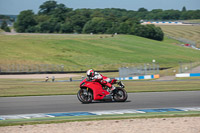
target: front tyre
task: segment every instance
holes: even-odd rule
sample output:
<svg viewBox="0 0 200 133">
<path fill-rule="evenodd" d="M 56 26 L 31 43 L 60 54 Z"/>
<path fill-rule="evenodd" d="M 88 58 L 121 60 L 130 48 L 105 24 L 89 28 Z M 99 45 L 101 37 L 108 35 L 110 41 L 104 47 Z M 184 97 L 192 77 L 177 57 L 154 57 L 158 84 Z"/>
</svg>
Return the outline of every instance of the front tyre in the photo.
<svg viewBox="0 0 200 133">
<path fill-rule="evenodd" d="M 128 95 L 125 89 L 117 87 L 116 88 L 113 93 L 113 97 L 114 101 L 119 102 L 125 102 L 127 100 L 128 96 Z"/>
<path fill-rule="evenodd" d="M 77 96 L 80 102 L 85 103 L 91 103 L 93 99 L 93 95 L 91 91 L 87 91 L 86 89 L 80 89 L 77 94 Z"/>
</svg>

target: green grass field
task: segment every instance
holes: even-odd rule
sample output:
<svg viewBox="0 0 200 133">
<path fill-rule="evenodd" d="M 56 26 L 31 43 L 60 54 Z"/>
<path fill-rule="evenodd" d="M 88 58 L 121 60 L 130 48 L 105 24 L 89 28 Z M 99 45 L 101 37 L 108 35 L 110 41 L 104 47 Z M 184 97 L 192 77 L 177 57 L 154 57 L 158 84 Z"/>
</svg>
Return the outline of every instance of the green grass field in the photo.
<svg viewBox="0 0 200 133">
<path fill-rule="evenodd" d="M 131 64 L 147 63 L 152 61 L 154 59 L 162 66 L 172 65 L 175 66 L 180 61 L 187 62 L 192 61 L 194 62 L 200 59 L 200 52 L 196 50 L 185 48 L 173 44 L 179 43 L 177 41 L 166 39 L 162 42 L 139 37 L 130 35 L 119 35 L 112 37 L 109 35 L 53 35 L 21 34 L 18 35 L 0 35 L 0 64 L 63 64 L 68 67 L 67 70 L 73 70 L 81 68 L 85 69 L 86 65 L 95 68 L 110 69 L 108 68 L 116 69 L 126 63 Z"/>
</svg>

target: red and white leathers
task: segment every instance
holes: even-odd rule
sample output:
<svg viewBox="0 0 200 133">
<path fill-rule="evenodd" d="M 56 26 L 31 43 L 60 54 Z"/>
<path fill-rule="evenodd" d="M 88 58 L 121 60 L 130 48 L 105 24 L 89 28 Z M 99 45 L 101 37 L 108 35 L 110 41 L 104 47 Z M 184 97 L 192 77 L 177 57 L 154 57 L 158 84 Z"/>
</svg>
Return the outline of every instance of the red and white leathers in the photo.
<svg viewBox="0 0 200 133">
<path fill-rule="evenodd" d="M 110 78 L 107 77 L 102 75 L 102 74 L 97 73 L 99 72 L 94 72 L 94 74 L 91 74 L 94 76 L 90 76 L 89 79 L 93 82 L 97 82 L 101 83 L 101 84 L 106 86 L 112 89 L 111 90 L 111 91 L 115 89 L 114 85 L 113 87 L 111 83 L 108 83 L 111 81 Z M 93 71 L 91 68 L 89 71 L 88 69 L 87 76 L 88 74 L 89 73 L 93 72 Z"/>
</svg>

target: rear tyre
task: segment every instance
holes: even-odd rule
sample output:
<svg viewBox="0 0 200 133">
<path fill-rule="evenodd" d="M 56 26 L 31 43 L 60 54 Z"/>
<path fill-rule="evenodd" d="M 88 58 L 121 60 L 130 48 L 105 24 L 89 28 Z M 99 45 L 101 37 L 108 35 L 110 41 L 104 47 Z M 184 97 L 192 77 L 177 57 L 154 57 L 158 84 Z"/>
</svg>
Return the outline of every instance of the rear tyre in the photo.
<svg viewBox="0 0 200 133">
<path fill-rule="evenodd" d="M 116 88 L 113 93 L 113 97 L 114 101 L 119 102 L 125 102 L 127 100 L 128 96 L 126 90 L 122 88 L 116 87 Z"/>
<path fill-rule="evenodd" d="M 86 89 L 80 89 L 77 94 L 77 96 L 80 102 L 81 102 L 85 104 L 86 103 L 91 103 L 93 99 L 93 95 L 91 91 L 87 91 Z"/>
</svg>

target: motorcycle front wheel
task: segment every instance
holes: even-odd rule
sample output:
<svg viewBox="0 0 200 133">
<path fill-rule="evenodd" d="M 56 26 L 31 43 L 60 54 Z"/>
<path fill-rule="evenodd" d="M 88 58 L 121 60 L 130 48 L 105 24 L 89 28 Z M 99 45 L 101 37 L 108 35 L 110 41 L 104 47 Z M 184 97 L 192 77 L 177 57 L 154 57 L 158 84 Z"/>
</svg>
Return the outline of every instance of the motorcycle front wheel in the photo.
<svg viewBox="0 0 200 133">
<path fill-rule="evenodd" d="M 125 89 L 117 87 L 115 91 L 113 93 L 113 97 L 114 101 L 119 102 L 125 102 L 127 100 L 128 96 L 128 95 Z"/>
<path fill-rule="evenodd" d="M 86 89 L 80 89 L 77 94 L 77 96 L 80 102 L 85 103 L 91 103 L 93 99 L 93 95 L 91 91 L 87 91 Z"/>
</svg>

